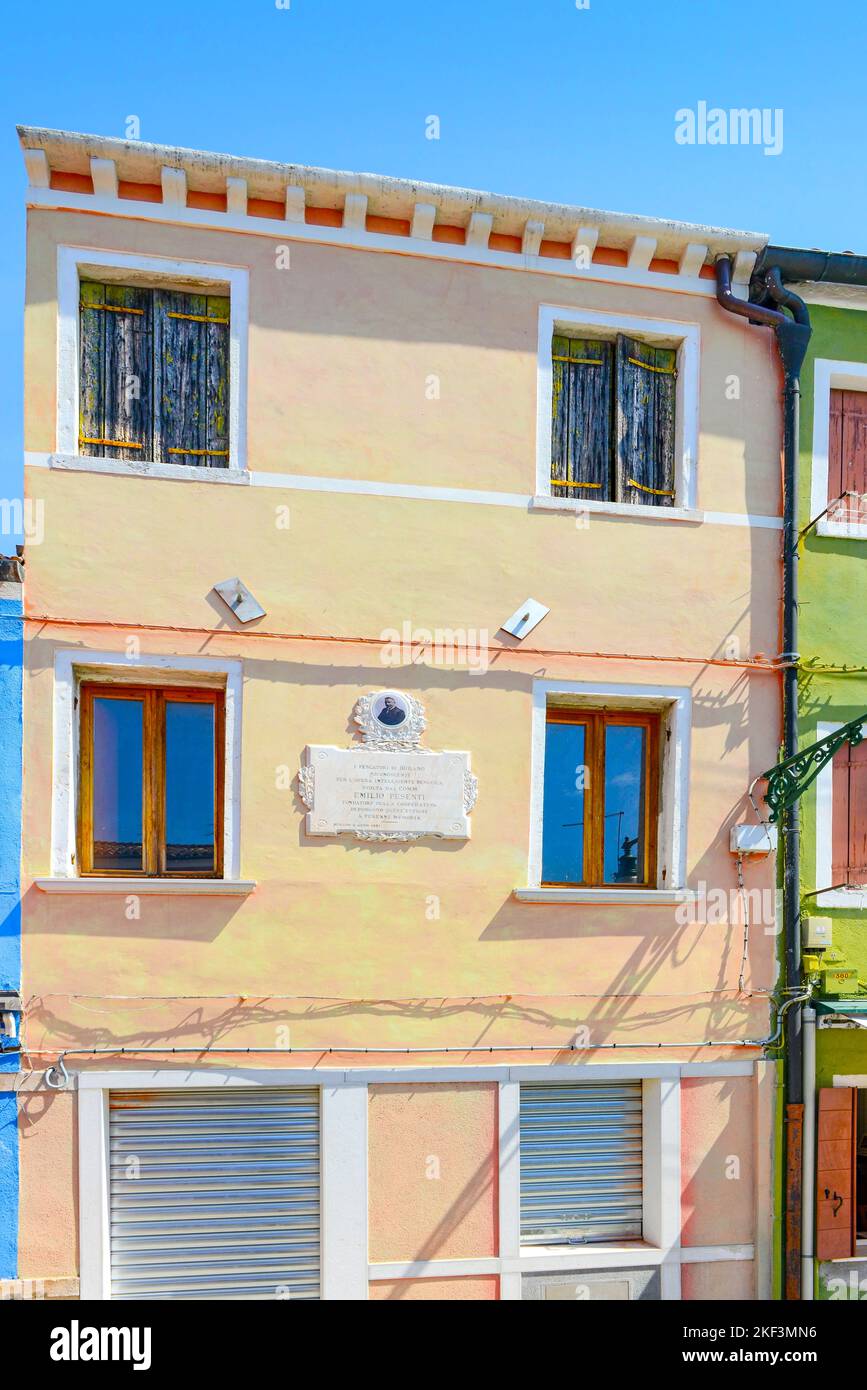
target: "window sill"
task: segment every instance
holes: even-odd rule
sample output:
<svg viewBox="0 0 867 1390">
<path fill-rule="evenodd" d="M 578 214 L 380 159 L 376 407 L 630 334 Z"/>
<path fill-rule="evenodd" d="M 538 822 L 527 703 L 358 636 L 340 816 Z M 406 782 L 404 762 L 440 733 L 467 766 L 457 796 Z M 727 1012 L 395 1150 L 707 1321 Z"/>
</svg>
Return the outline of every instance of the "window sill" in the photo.
<svg viewBox="0 0 867 1390">
<path fill-rule="evenodd" d="M 867 540 L 867 524 L 863 521 L 849 521 L 831 520 L 825 516 L 817 525 L 816 534 L 821 537 L 857 540 Z"/>
<path fill-rule="evenodd" d="M 666 520 L 701 524 L 705 519 L 704 511 L 680 506 L 672 507 L 659 507 L 639 504 L 595 501 L 590 499 L 560 498 L 545 494 L 537 494 L 531 499 L 530 510 L 564 512 L 573 514 L 585 511 L 591 514 L 604 514 L 642 519 Z"/>
<path fill-rule="evenodd" d="M 814 897 L 821 908 L 835 908 L 853 911 L 862 911 L 867 909 L 867 886 L 863 889 L 851 889 L 819 890 Z"/>
<path fill-rule="evenodd" d="M 34 885 L 42 892 L 87 895 L 121 894 L 126 895 L 236 896 L 247 896 L 256 888 L 256 881 L 204 879 L 120 877 L 94 877 L 83 878 L 61 877 L 37 878 Z"/>
<path fill-rule="evenodd" d="M 53 470 L 81 472 L 137 477 L 152 477 L 173 481 L 243 485 L 249 484 L 250 476 L 248 472 L 231 466 L 224 468 L 158 463 L 151 460 L 127 460 L 57 453 L 52 453 L 45 456 L 48 467 Z"/>
<path fill-rule="evenodd" d="M 686 900 L 686 890 L 668 890 L 613 888 L 591 888 L 531 887 L 513 888 L 513 896 L 517 901 L 532 903 L 618 905 L 674 905 Z"/>
<path fill-rule="evenodd" d="M 567 1272 L 573 1270 L 662 1265 L 665 1258 L 665 1251 L 640 1240 L 625 1242 L 565 1246 L 561 1244 L 554 1245 L 522 1246 L 517 1263 L 523 1272 Z"/>
</svg>

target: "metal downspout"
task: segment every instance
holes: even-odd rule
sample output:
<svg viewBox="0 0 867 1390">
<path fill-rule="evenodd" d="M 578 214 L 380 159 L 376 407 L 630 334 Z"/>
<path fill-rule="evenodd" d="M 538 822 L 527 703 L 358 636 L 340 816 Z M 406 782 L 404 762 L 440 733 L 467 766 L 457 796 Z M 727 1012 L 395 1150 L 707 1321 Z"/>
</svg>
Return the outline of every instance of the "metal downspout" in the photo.
<svg viewBox="0 0 867 1390">
<path fill-rule="evenodd" d="M 774 302 L 789 309 L 795 318 L 775 328 L 785 375 L 784 389 L 783 654 L 784 757 L 792 757 L 798 752 L 798 476 L 800 372 L 811 332 L 809 315 L 803 300 L 783 286 L 779 268 L 771 266 L 764 274 L 766 290 Z M 802 1010 L 796 1007 L 786 1018 L 786 1111 L 788 1120 L 787 1153 L 790 1177 L 786 1218 L 786 1300 L 797 1301 L 801 1292 L 801 1249 L 804 1164 L 803 1157 L 804 1104 L 802 1040 Z M 800 808 L 797 802 L 786 810 L 782 827 L 784 855 L 783 903 L 786 955 L 786 985 L 795 990 L 801 983 L 800 875 Z"/>
<path fill-rule="evenodd" d="M 772 266 L 763 272 L 765 292 L 779 309 L 737 299 L 731 291 L 731 258 L 721 256 L 716 263 L 718 301 L 724 309 L 774 329 L 783 369 L 784 444 L 783 607 L 782 633 L 784 741 L 784 759 L 795 755 L 798 748 L 798 606 L 798 460 L 800 372 L 811 334 L 809 314 L 805 302 L 783 285 L 779 269 Z M 803 1100 L 801 1009 L 795 1006 L 786 1016 L 786 1150 L 785 1299 L 797 1302 L 801 1291 L 801 1260 Z M 788 807 L 782 822 L 783 874 L 783 915 L 785 935 L 786 989 L 795 992 L 801 984 L 799 804 Z"/>
<path fill-rule="evenodd" d="M 816 1065 L 816 1011 L 809 1003 L 802 1010 L 803 1036 L 803 1078 L 804 1120 L 802 1161 L 803 1173 L 802 1194 L 801 1261 L 801 1301 L 812 1301 L 814 1297 L 814 1247 L 816 1137 L 815 1121 Z"/>
</svg>

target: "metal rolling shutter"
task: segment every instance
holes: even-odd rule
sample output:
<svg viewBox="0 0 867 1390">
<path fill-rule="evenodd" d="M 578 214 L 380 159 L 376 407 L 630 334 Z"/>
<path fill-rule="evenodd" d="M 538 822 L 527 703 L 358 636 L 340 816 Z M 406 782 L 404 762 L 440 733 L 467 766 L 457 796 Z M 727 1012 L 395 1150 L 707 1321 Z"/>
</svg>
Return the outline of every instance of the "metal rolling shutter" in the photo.
<svg viewBox="0 0 867 1390">
<path fill-rule="evenodd" d="M 610 1083 L 530 1084 L 521 1086 L 520 1122 L 521 1244 L 580 1243 L 642 1237 L 642 1087 L 640 1081 Z"/>
<path fill-rule="evenodd" d="M 317 1299 L 319 1295 L 319 1093 L 317 1088 L 246 1088 L 111 1093 L 109 1104 L 112 1298 L 118 1299 Z"/>
</svg>

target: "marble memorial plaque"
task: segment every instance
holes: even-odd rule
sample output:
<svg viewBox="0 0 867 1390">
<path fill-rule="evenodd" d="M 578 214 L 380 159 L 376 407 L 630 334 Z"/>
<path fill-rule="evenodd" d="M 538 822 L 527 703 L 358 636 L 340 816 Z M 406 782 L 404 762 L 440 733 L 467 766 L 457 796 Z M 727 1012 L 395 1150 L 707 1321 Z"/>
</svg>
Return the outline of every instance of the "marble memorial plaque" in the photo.
<svg viewBox="0 0 867 1390">
<path fill-rule="evenodd" d="M 301 796 L 308 809 L 305 828 L 310 835 L 354 834 L 359 839 L 374 841 L 412 841 L 426 836 L 465 839 L 470 835 L 469 815 L 476 798 L 476 780 L 470 769 L 470 754 L 463 751 L 430 751 L 419 746 L 425 721 L 420 703 L 399 691 L 382 691 L 360 699 L 353 715 L 361 728 L 363 741 L 347 749 L 326 745 L 308 745 L 299 777 Z"/>
</svg>

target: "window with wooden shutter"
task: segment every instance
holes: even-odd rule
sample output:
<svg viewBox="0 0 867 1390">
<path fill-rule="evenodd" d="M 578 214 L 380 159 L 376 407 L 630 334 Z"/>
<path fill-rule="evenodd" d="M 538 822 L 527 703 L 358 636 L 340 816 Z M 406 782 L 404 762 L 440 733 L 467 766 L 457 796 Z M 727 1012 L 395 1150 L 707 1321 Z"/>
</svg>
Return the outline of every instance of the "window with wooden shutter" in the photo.
<svg viewBox="0 0 867 1390">
<path fill-rule="evenodd" d="M 614 342 L 556 334 L 552 338 L 552 427 L 550 491 L 556 497 L 612 501 L 657 506 L 671 506 L 675 501 L 676 349 L 656 346 L 619 334 Z"/>
<path fill-rule="evenodd" d="M 79 449 L 85 455 L 193 466 L 229 467 L 229 299 L 222 296 L 81 281 L 80 292 L 80 396 Z"/>
<path fill-rule="evenodd" d="M 151 290 L 82 281 L 80 287 L 80 388 L 79 451 L 86 456 L 111 457 L 124 460 L 153 458 L 153 331 Z"/>
<path fill-rule="evenodd" d="M 846 744 L 835 755 L 832 766 L 832 885 L 867 886 L 867 739 L 856 747 Z"/>
<path fill-rule="evenodd" d="M 832 503 L 846 492 L 854 492 L 860 495 L 867 494 L 867 391 L 832 389 L 830 393 L 830 411 L 828 489 L 828 502 Z"/>
<path fill-rule="evenodd" d="M 857 1093 L 856 1088 L 830 1087 L 818 1091 L 817 1176 L 816 1224 L 817 1230 L 817 1257 L 826 1260 L 851 1257 L 855 1252 Z"/>
<path fill-rule="evenodd" d="M 218 467 L 228 466 L 228 420 L 229 398 L 228 363 L 229 300 L 224 297 L 186 294 L 157 289 L 154 293 L 154 425 L 155 459 L 159 462 Z"/>
<path fill-rule="evenodd" d="M 605 341 L 554 336 L 552 348 L 552 445 L 551 490 L 555 496 L 606 499 L 610 496 L 611 412 L 613 345 Z"/>
<path fill-rule="evenodd" d="M 636 339 L 618 335 L 616 347 L 616 482 L 615 493 L 617 500 L 656 506 L 671 506 L 675 498 L 674 447 L 676 354 L 674 349 L 655 347 Z"/>
</svg>

